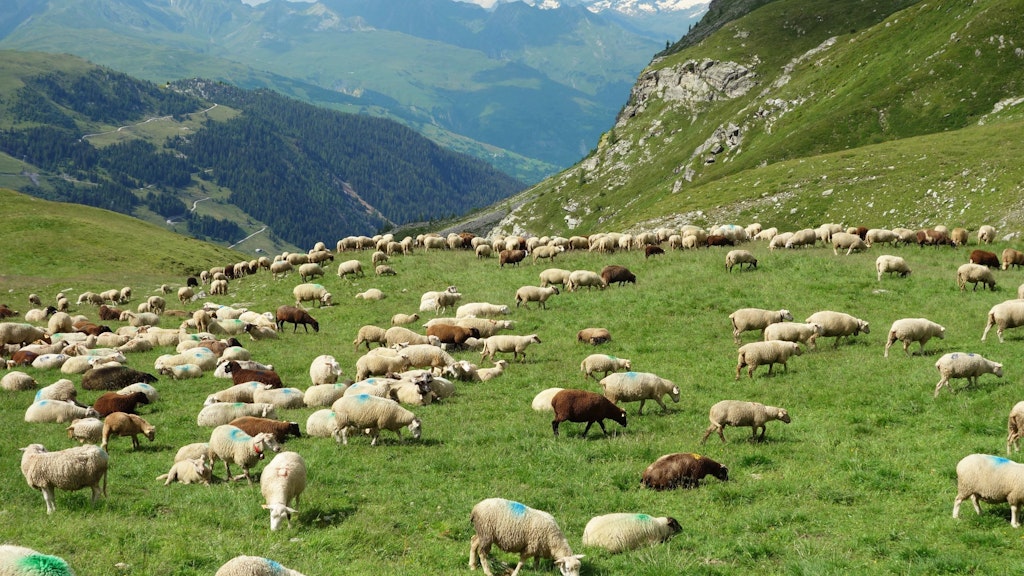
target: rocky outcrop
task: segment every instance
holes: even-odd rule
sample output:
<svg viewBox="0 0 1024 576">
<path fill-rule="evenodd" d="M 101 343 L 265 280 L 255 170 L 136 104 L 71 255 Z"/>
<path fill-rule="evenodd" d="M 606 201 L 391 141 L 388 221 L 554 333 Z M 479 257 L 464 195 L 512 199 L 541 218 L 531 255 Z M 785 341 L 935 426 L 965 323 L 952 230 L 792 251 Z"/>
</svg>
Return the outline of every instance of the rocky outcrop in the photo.
<svg viewBox="0 0 1024 576">
<path fill-rule="evenodd" d="M 757 85 L 757 75 L 751 68 L 735 62 L 724 62 L 712 60 L 697 61 L 691 60 L 680 65 L 647 71 L 639 79 L 632 91 L 629 102 L 618 118 L 617 125 L 622 126 L 632 118 L 643 113 L 652 97 L 668 102 L 679 102 L 685 104 L 696 104 L 740 97 L 744 95 Z"/>
</svg>

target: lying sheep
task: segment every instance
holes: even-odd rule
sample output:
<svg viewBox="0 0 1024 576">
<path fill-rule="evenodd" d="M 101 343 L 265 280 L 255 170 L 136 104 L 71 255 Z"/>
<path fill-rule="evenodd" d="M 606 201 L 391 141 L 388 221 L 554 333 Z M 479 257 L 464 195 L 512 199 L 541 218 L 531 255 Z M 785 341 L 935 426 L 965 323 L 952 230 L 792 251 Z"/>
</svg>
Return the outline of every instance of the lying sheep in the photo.
<svg viewBox="0 0 1024 576">
<path fill-rule="evenodd" d="M 646 487 L 657 490 L 673 489 L 677 487 L 690 488 L 697 487 L 702 479 L 709 475 L 728 482 L 728 468 L 710 458 L 694 453 L 674 453 L 662 456 L 646 468 L 642 474 L 641 483 Z"/>
<path fill-rule="evenodd" d="M 980 264 L 966 263 L 959 267 L 956 274 L 957 284 L 961 292 L 964 291 L 967 283 L 971 283 L 973 286 L 972 291 L 976 291 L 977 285 L 981 282 L 983 289 L 987 286 L 993 292 L 996 287 L 996 281 L 992 270 L 988 267 Z"/>
<path fill-rule="evenodd" d="M 0 389 L 8 391 L 20 391 L 33 390 L 38 388 L 38 383 L 33 377 L 24 372 L 18 371 L 9 372 L 0 379 Z"/>
<path fill-rule="evenodd" d="M 100 495 L 106 496 L 106 482 L 109 456 L 103 449 L 94 445 L 85 445 L 49 453 L 42 444 L 31 444 L 22 449 L 21 470 L 28 485 L 32 488 L 42 492 L 48 515 L 55 511 L 54 488 L 73 491 L 88 487 L 92 489 L 92 503 L 95 504 Z"/>
<path fill-rule="evenodd" d="M 933 337 L 944 339 L 945 327 L 924 318 L 903 318 L 895 321 L 891 326 L 885 346 L 884 357 L 888 357 L 889 350 L 892 344 L 898 340 L 902 342 L 905 355 L 910 355 L 908 348 L 911 342 L 918 342 L 920 346 L 920 355 L 924 355 L 924 345 Z"/>
<path fill-rule="evenodd" d="M 730 274 L 733 267 L 738 265 L 742 271 L 744 263 L 746 264 L 748 269 L 756 269 L 757 267 L 758 261 L 750 251 L 746 250 L 732 250 L 727 253 L 725 260 L 725 268 Z"/>
<path fill-rule="evenodd" d="M 79 406 L 72 401 L 56 400 L 39 400 L 32 403 L 26 410 L 24 418 L 25 422 L 34 423 L 43 423 L 54 422 L 59 423 L 70 422 L 78 418 L 99 417 L 98 412 L 92 408 Z"/>
<path fill-rule="evenodd" d="M 1024 326 L 1024 299 L 1020 298 L 1016 300 L 1008 300 L 995 305 L 989 311 L 987 317 L 987 322 L 981 340 L 985 341 L 992 326 L 997 326 L 997 333 L 1000 343 L 1004 342 L 1003 332 L 1007 329 Z M 1023 284 L 1019 292 L 1024 292 L 1024 285 Z"/>
<path fill-rule="evenodd" d="M 606 376 L 600 381 L 604 396 L 614 403 L 640 401 L 638 415 L 642 415 L 642 411 L 646 400 L 654 400 L 661 408 L 663 412 L 668 410 L 661 397 L 669 395 L 673 402 L 679 403 L 680 390 L 673 382 L 652 373 L 627 371 L 623 373 L 614 373 Z"/>
<path fill-rule="evenodd" d="M 550 296 L 560 294 L 556 286 L 540 287 L 529 285 L 523 286 L 516 290 L 515 295 L 515 300 L 517 309 L 522 303 L 524 308 L 528 308 L 528 302 L 538 302 L 541 308 L 546 309 L 546 301 Z"/>
<path fill-rule="evenodd" d="M 13 545 L 0 545 L 0 574 L 7 576 L 74 576 L 74 573 L 65 560 L 59 557 L 40 553 L 32 549 Z"/>
<path fill-rule="evenodd" d="M 421 297 L 419 311 L 432 311 L 439 313 L 454 305 L 457 301 L 461 299 L 461 295 L 455 286 L 449 286 L 445 291 L 433 291 L 425 292 Z"/>
<path fill-rule="evenodd" d="M 598 423 L 606 437 L 607 431 L 604 425 L 604 419 L 611 419 L 623 426 L 627 426 L 626 412 L 618 407 L 609 399 L 599 394 L 585 390 L 566 389 L 558 392 L 552 397 L 551 404 L 555 416 L 552 422 L 553 433 L 557 438 L 560 423 L 565 421 L 587 423 L 581 436 L 585 437 L 594 422 Z"/>
<path fill-rule="evenodd" d="M 304 398 L 304 393 L 301 389 L 295 388 L 269 388 L 263 387 L 256 389 L 253 393 L 253 402 L 256 404 L 269 404 L 278 409 L 295 409 L 305 407 Z"/>
<path fill-rule="evenodd" d="M 350 429 L 368 429 L 371 439 L 371 446 L 377 445 L 380 430 L 392 430 L 401 440 L 401 427 L 407 427 L 414 439 L 419 439 L 422 432 L 421 420 L 394 400 L 363 394 L 352 396 L 345 396 L 334 403 L 331 408 L 335 413 L 338 432 L 334 439 L 346 445 Z"/>
<path fill-rule="evenodd" d="M 1008 427 L 1007 446 L 1007 454 L 1011 455 L 1011 446 L 1015 451 L 1019 451 L 1019 441 L 1024 435 L 1024 401 L 1016 403 L 1012 408 L 1009 414 L 1007 429 Z"/>
<path fill-rule="evenodd" d="M 304 576 L 297 571 L 287 568 L 273 560 L 262 557 L 240 555 L 229 560 L 218 569 L 214 576 Z"/>
<path fill-rule="evenodd" d="M 26 345 L 34 341 L 43 339 L 47 336 L 46 331 L 42 329 L 27 323 L 5 322 L 0 322 L 0 346 L 9 344 Z"/>
<path fill-rule="evenodd" d="M 320 384 L 311 386 L 304 391 L 303 400 L 306 407 L 328 407 L 335 401 L 342 396 L 348 385 L 344 383 L 334 383 L 332 384 Z"/>
<path fill-rule="evenodd" d="M 175 453 L 174 462 L 178 462 L 190 459 L 196 459 L 201 457 L 206 458 L 209 452 L 209 442 L 195 442 L 183 446 Z"/>
<path fill-rule="evenodd" d="M 356 362 L 356 371 L 355 378 L 358 380 L 363 380 L 370 376 L 379 375 L 384 375 L 390 372 L 402 372 L 409 369 L 412 365 L 409 357 L 403 353 L 399 352 L 394 354 L 367 354 L 360 357 Z"/>
<path fill-rule="evenodd" d="M 780 322 L 771 324 L 764 329 L 764 341 L 777 340 L 803 343 L 812 349 L 816 349 L 816 339 L 822 334 L 823 330 L 821 325 L 813 323 Z"/>
<path fill-rule="evenodd" d="M 173 380 L 197 379 L 203 377 L 203 370 L 199 365 L 191 363 L 164 367 L 157 371 L 162 375 L 168 376 Z"/>
<path fill-rule="evenodd" d="M 626 551 L 667 541 L 672 536 L 681 531 L 681 526 L 675 518 L 667 517 L 654 517 L 646 514 L 624 513 L 614 513 L 593 517 L 585 526 L 582 537 L 583 545 L 603 548 L 613 553 Z"/>
<path fill-rule="evenodd" d="M 267 450 L 279 453 L 280 447 L 271 433 L 260 433 L 253 437 L 238 428 L 229 424 L 215 427 L 209 441 L 209 456 L 211 464 L 217 460 L 222 460 L 225 466 L 226 480 L 233 481 L 245 477 L 251 485 L 252 479 L 249 471 L 251 467 L 264 457 Z M 236 477 L 231 476 L 230 467 L 231 462 L 243 468 L 243 474 Z"/>
<path fill-rule="evenodd" d="M 136 382 L 151 383 L 158 381 L 154 375 L 124 366 L 102 365 L 89 370 L 82 375 L 81 387 L 86 390 L 118 390 Z"/>
<path fill-rule="evenodd" d="M 521 362 L 525 363 L 525 348 L 532 343 L 542 343 L 537 334 L 523 335 L 502 335 L 492 336 L 485 339 L 480 359 L 487 358 L 492 361 L 494 360 L 494 354 L 498 352 L 513 352 L 513 362 L 519 355 L 523 355 Z"/>
<path fill-rule="evenodd" d="M 247 416 L 254 416 L 266 418 L 276 418 L 276 408 L 271 404 L 261 404 L 241 402 L 218 402 L 203 407 L 197 417 L 197 425 L 203 427 L 214 427 L 226 424 L 238 417 Z"/>
<path fill-rule="evenodd" d="M 981 514 L 979 500 L 996 503 L 1007 502 L 1011 510 L 1011 527 L 1019 528 L 1018 511 L 1024 500 L 1024 465 L 1001 457 L 983 454 L 970 454 L 959 461 L 956 467 L 957 477 L 957 494 L 954 500 L 952 516 L 958 519 L 960 505 L 964 499 L 970 499 L 977 514 Z"/>
<path fill-rule="evenodd" d="M 738 352 L 738 359 L 735 379 L 739 380 L 741 370 L 744 366 L 748 367 L 748 377 L 752 378 L 753 371 L 759 366 L 766 364 L 770 366 L 767 374 L 771 375 L 774 363 L 780 363 L 787 370 L 787 361 L 793 355 L 801 355 L 802 351 L 798 344 L 793 342 L 771 340 L 751 343 L 741 346 Z"/>
<path fill-rule="evenodd" d="M 841 338 L 848 341 L 850 336 L 855 336 L 862 332 L 866 335 L 870 333 L 869 323 L 845 313 L 832 311 L 820 311 L 813 314 L 804 321 L 808 323 L 815 323 L 822 326 L 822 337 L 835 337 L 833 348 L 837 347 Z"/>
<path fill-rule="evenodd" d="M 102 439 L 103 421 L 95 417 L 87 417 L 73 420 L 66 430 L 69 439 L 74 439 L 81 443 L 98 444 Z"/>
<path fill-rule="evenodd" d="M 255 381 L 265 384 L 267 388 L 281 388 L 283 384 L 279 374 L 271 368 L 263 369 L 243 368 L 240 362 L 232 360 L 227 362 L 224 366 L 225 373 L 230 374 L 232 381 L 237 384 Z"/>
<path fill-rule="evenodd" d="M 474 302 L 462 305 L 458 307 L 455 314 L 456 318 L 477 317 L 475 318 L 486 317 L 492 317 L 504 315 L 508 315 L 510 311 L 508 306 L 484 302 Z"/>
<path fill-rule="evenodd" d="M 337 430 L 336 414 L 328 408 L 324 408 L 316 411 L 309 415 L 306 424 L 306 430 L 307 436 L 313 437 L 330 438 L 334 437 Z"/>
<path fill-rule="evenodd" d="M 187 459 L 174 462 L 169 471 L 165 474 L 158 476 L 156 480 L 165 480 L 164 486 L 169 485 L 176 481 L 185 484 L 201 483 L 208 486 L 212 480 L 212 467 L 205 454 L 200 457 Z"/>
<path fill-rule="evenodd" d="M 363 292 L 355 294 L 355 299 L 361 299 L 366 300 L 377 301 L 385 299 L 386 297 L 385 293 L 380 290 L 376 288 L 370 288 Z"/>
<path fill-rule="evenodd" d="M 529 558 L 533 557 L 536 562 L 543 558 L 550 558 L 563 576 L 579 576 L 582 555 L 574 555 L 566 538 L 552 515 L 546 512 L 534 509 L 517 502 L 500 498 L 488 498 L 477 503 L 471 511 L 470 520 L 474 530 L 470 545 L 469 569 L 476 569 L 478 560 L 486 576 L 493 576 L 489 561 L 490 550 L 493 545 L 506 552 L 519 553 L 520 559 L 512 574 L 516 576 Z"/>
<path fill-rule="evenodd" d="M 901 257 L 890 255 L 881 255 L 876 260 L 875 264 L 877 275 L 877 280 L 881 281 L 882 275 L 886 273 L 895 273 L 902 277 L 910 275 L 912 271 L 906 261 Z"/>
<path fill-rule="evenodd" d="M 738 345 L 741 343 L 740 334 L 745 331 L 756 330 L 761 330 L 763 337 L 763 332 L 768 325 L 775 323 L 794 320 L 792 315 L 788 310 L 784 309 L 775 311 L 756 308 L 743 308 L 735 311 L 729 316 L 733 329 L 734 342 Z"/>
<path fill-rule="evenodd" d="M 723 442 L 726 442 L 723 431 L 725 426 L 750 426 L 752 430 L 751 441 L 763 441 L 766 431 L 766 422 L 778 420 L 788 424 L 791 420 L 789 414 L 785 409 L 754 402 L 731 400 L 722 400 L 712 406 L 709 412 L 709 419 L 712 425 L 706 430 L 700 444 L 704 444 L 711 433 L 717 432 Z M 759 437 L 757 434 L 758 429 L 762 430 Z"/>
<path fill-rule="evenodd" d="M 219 402 L 224 403 L 233 403 L 237 402 L 252 403 L 255 390 L 262 387 L 262 383 L 256 382 L 246 382 L 246 383 L 235 385 L 209 395 L 206 398 L 203 405 L 206 406 Z"/>
<path fill-rule="evenodd" d="M 121 412 L 115 412 L 106 416 L 103 425 L 101 447 L 106 450 L 110 437 L 125 436 L 131 436 L 133 450 L 137 450 L 139 446 L 138 434 L 142 434 L 152 442 L 155 435 L 155 427 L 138 415 Z"/>
<path fill-rule="evenodd" d="M 292 500 L 298 507 L 300 497 L 306 486 L 307 469 L 305 461 L 297 452 L 286 451 L 278 453 L 274 458 L 264 469 L 260 478 L 261 493 L 265 500 L 263 508 L 270 511 L 270 529 L 275 532 L 280 526 L 281 521 L 285 519 L 290 529 L 292 514 L 297 514 L 297 510 L 292 507 Z"/>
<path fill-rule="evenodd" d="M 397 326 L 409 324 L 419 321 L 420 317 L 417 313 L 411 314 L 396 313 L 392 316 L 391 321 L 391 326 Z"/>
<path fill-rule="evenodd" d="M 485 382 L 493 379 L 503 374 L 508 365 L 508 361 L 501 359 L 494 362 L 494 366 L 489 368 L 477 368 L 475 371 L 477 377 L 480 381 Z"/>
<path fill-rule="evenodd" d="M 1002 364 L 988 360 L 979 355 L 971 353 L 954 352 L 945 354 L 934 364 L 941 377 L 935 388 L 934 396 L 937 397 L 943 386 L 948 386 L 950 379 L 959 378 L 968 380 L 968 386 L 975 386 L 979 376 L 991 373 L 1001 378 L 1003 374 Z"/>
<path fill-rule="evenodd" d="M 32 402 L 38 402 L 44 400 L 54 400 L 69 401 L 77 405 L 77 391 L 73 382 L 67 379 L 61 379 L 37 391 L 35 396 Z"/>
<path fill-rule="evenodd" d="M 580 330 L 577 334 L 577 342 L 584 342 L 592 345 L 596 345 L 611 341 L 611 336 L 609 331 L 605 328 L 587 328 Z"/>
</svg>

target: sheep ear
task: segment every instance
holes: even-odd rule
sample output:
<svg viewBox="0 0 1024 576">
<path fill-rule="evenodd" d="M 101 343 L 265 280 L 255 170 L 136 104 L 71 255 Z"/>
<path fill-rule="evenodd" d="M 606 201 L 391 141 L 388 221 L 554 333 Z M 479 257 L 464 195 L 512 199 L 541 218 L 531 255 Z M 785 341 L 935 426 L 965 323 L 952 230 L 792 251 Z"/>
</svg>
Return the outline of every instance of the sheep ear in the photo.
<svg viewBox="0 0 1024 576">
<path fill-rule="evenodd" d="M 262 507 L 264 509 L 270 510 L 271 508 L 272 507 L 266 504 L 263 504 Z"/>
</svg>

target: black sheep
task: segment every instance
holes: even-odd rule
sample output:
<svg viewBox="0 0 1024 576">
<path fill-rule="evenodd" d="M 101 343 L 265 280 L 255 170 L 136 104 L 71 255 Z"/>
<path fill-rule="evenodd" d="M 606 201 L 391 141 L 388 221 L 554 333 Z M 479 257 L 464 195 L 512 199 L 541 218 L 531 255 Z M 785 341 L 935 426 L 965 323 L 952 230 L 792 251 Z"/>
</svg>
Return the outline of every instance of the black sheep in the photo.
<svg viewBox="0 0 1024 576">
<path fill-rule="evenodd" d="M 705 476 L 710 475 L 724 481 L 728 481 L 728 468 L 705 456 L 693 453 L 674 453 L 662 456 L 646 468 L 642 475 L 641 482 L 646 487 L 658 490 L 671 489 L 681 486 L 685 488 L 696 487 Z"/>
<path fill-rule="evenodd" d="M 136 382 L 153 383 L 158 380 L 154 375 L 123 366 L 100 366 L 86 371 L 82 377 L 82 388 L 86 390 L 119 390 Z"/>
<path fill-rule="evenodd" d="M 597 422 L 606 436 L 608 434 L 603 422 L 604 419 L 612 419 L 624 427 L 627 425 L 626 412 L 600 394 L 584 390 L 572 389 L 566 389 L 556 393 L 551 402 L 555 415 L 552 425 L 554 435 L 558 436 L 559 424 L 564 421 L 577 422 L 588 422 L 582 434 L 585 437 L 593 423 Z"/>
<path fill-rule="evenodd" d="M 616 283 L 621 286 L 628 282 L 636 285 L 636 277 L 628 268 L 618 265 L 608 265 L 603 268 L 600 274 L 606 285 L 610 285 Z"/>
</svg>

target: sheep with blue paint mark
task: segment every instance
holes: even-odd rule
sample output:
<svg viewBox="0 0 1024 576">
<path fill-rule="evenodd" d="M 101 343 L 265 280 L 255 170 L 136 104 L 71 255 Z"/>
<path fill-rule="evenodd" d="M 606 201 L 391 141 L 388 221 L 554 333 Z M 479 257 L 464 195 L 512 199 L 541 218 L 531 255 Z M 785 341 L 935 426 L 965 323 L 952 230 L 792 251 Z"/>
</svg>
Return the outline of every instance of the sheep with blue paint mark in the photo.
<svg viewBox="0 0 1024 576">
<path fill-rule="evenodd" d="M 347 446 L 349 431 L 368 429 L 371 436 L 371 446 L 377 446 L 380 430 L 391 430 L 401 439 L 401 429 L 406 426 L 415 440 L 420 438 L 422 430 L 421 420 L 412 412 L 401 406 L 396 401 L 367 394 L 358 394 L 353 396 L 345 396 L 336 401 L 331 408 L 335 413 L 338 431 L 335 435 L 335 440 Z"/>
<path fill-rule="evenodd" d="M 652 373 L 630 371 L 613 373 L 600 380 L 604 396 L 614 403 L 640 401 L 638 415 L 642 415 L 643 406 L 647 400 L 653 400 L 660 406 L 663 412 L 669 410 L 661 398 L 668 394 L 674 403 L 679 403 L 680 389 L 671 381 Z"/>
<path fill-rule="evenodd" d="M 273 560 L 261 557 L 240 555 L 233 558 L 221 566 L 214 576 L 304 576 L 297 571 L 285 567 Z"/>
<path fill-rule="evenodd" d="M 475 532 L 471 539 L 469 565 L 470 569 L 476 569 L 478 560 L 487 576 L 493 576 L 489 561 L 490 549 L 495 546 L 504 551 L 519 554 L 520 559 L 511 576 L 517 576 L 528 558 L 534 558 L 535 567 L 541 558 L 550 558 L 563 576 L 579 576 L 582 555 L 574 554 L 565 536 L 552 515 L 517 502 L 500 498 L 488 498 L 477 503 L 471 511 L 470 519 Z"/>
<path fill-rule="evenodd" d="M 278 452 L 282 449 L 272 433 L 261 433 L 254 436 L 250 436 L 240 429 L 229 424 L 225 424 L 216 427 L 210 437 L 208 454 L 211 464 L 217 460 L 223 460 L 225 467 L 226 479 L 230 481 L 245 477 L 251 485 L 250 468 L 256 464 L 259 460 L 264 459 L 266 450 Z M 230 466 L 232 462 L 243 468 L 243 474 L 233 477 L 230 472 Z"/>
<path fill-rule="evenodd" d="M 682 529 L 675 517 L 656 517 L 640 513 L 613 513 L 594 517 L 586 524 L 582 538 L 583 545 L 603 548 L 613 553 L 617 553 L 667 541 L 673 535 Z"/>
<path fill-rule="evenodd" d="M 959 461 L 956 467 L 957 477 L 957 494 L 954 502 L 952 514 L 953 518 L 958 518 L 960 505 L 964 499 L 970 499 L 977 514 L 981 514 L 979 500 L 994 503 L 1008 502 L 1011 509 L 1011 527 L 1019 528 L 1018 511 L 1024 500 L 1024 465 L 1001 457 L 983 454 L 970 454 Z"/>
<path fill-rule="evenodd" d="M 1003 376 L 1002 364 L 987 359 L 978 354 L 958 352 L 946 353 L 936 361 L 935 366 L 939 372 L 941 377 L 935 388 L 934 397 L 938 395 L 943 386 L 948 386 L 950 379 L 959 378 L 968 380 L 968 386 L 975 386 L 979 376 L 991 373 L 1000 378 Z"/>
</svg>

